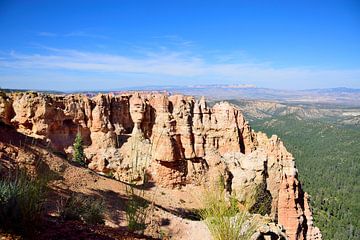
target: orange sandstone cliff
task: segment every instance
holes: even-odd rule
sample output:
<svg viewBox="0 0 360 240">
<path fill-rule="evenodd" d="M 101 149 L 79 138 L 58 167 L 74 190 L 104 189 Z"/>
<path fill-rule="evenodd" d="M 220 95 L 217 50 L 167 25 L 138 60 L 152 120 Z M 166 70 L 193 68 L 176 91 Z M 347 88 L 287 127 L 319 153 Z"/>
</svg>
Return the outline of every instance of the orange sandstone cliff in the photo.
<svg viewBox="0 0 360 240">
<path fill-rule="evenodd" d="M 283 226 L 287 239 L 321 239 L 320 230 L 313 225 L 311 210 L 308 201 L 308 195 L 304 193 L 298 180 L 294 159 L 277 136 L 268 137 L 264 134 L 254 132 L 239 109 L 225 101 L 209 107 L 204 98 L 197 100 L 193 97 L 158 93 L 128 93 L 120 95 L 101 94 L 91 98 L 83 95 L 53 95 L 34 93 L 16 93 L 8 94 L 0 93 L 0 120 L 4 123 L 12 126 L 20 133 L 43 140 L 53 150 L 72 156 L 72 147 L 76 134 L 80 133 L 84 141 L 88 167 L 102 174 L 111 174 L 117 179 L 123 181 L 149 181 L 165 187 L 180 187 L 188 184 L 201 185 L 224 177 L 227 190 L 236 192 L 238 200 L 244 201 L 255 192 L 259 184 L 265 184 L 266 190 L 271 196 L 271 209 L 270 216 L 275 223 Z"/>
</svg>

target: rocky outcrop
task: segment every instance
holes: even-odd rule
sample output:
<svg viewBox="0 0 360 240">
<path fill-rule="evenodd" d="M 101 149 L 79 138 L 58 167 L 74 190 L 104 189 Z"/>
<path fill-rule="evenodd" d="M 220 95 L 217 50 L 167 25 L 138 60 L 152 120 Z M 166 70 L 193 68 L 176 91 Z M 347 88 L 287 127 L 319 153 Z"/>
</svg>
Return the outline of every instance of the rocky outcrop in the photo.
<svg viewBox="0 0 360 240">
<path fill-rule="evenodd" d="M 265 134 L 254 132 L 239 109 L 226 102 L 216 103 L 213 107 L 209 107 L 204 98 L 198 100 L 188 96 L 153 93 L 130 93 L 119 95 L 101 94 L 91 98 L 81 95 L 51 95 L 35 93 L 0 94 L 0 120 L 5 124 L 15 127 L 20 133 L 43 141 L 51 149 L 65 153 L 71 159 L 73 142 L 77 133 L 81 134 L 85 144 L 85 151 L 89 168 L 104 174 L 112 174 L 119 180 L 131 182 L 151 181 L 155 184 L 167 187 L 176 187 L 187 184 L 203 184 L 223 178 L 229 192 L 235 192 L 237 197 L 242 203 L 255 196 L 261 184 L 271 199 L 269 214 L 273 220 L 284 227 L 286 236 L 290 239 L 318 239 L 322 237 L 319 231 L 313 224 L 307 196 L 302 190 L 297 177 L 297 171 L 293 157 L 286 149 L 278 137 L 274 136 L 268 138 Z"/>
<path fill-rule="evenodd" d="M 309 196 L 305 191 L 304 198 L 304 213 L 306 217 L 307 223 L 307 227 L 308 227 L 306 235 L 306 239 L 314 239 L 318 240 L 322 239 L 322 235 L 319 228 L 314 225 L 311 208 L 310 209 L 309 202 Z"/>
<path fill-rule="evenodd" d="M 286 236 L 285 229 L 282 228 L 281 225 L 276 224 L 272 222 L 271 223 L 263 224 L 259 227 L 258 231 L 249 239 L 254 240 L 269 240 L 274 239 L 283 240 L 287 240 L 290 239 Z"/>
</svg>

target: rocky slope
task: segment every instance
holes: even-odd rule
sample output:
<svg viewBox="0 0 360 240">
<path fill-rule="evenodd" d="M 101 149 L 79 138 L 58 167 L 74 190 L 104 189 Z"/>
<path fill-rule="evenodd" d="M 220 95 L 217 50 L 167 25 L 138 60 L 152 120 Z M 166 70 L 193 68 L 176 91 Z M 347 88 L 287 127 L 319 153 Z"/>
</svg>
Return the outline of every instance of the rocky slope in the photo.
<svg viewBox="0 0 360 240">
<path fill-rule="evenodd" d="M 2 122 L 13 127 L 20 133 L 33 138 L 40 139 L 50 148 L 58 152 L 66 154 L 71 158 L 73 142 L 77 133 L 80 133 L 86 145 L 85 150 L 89 168 L 103 174 L 110 174 L 119 180 L 127 182 L 151 182 L 158 186 L 170 188 L 192 185 L 205 185 L 223 178 L 228 192 L 235 192 L 238 199 L 243 202 L 252 197 L 257 190 L 259 185 L 264 184 L 271 197 L 271 207 L 269 214 L 274 222 L 284 227 L 286 236 L 290 239 L 322 239 L 319 229 L 313 226 L 311 210 L 308 204 L 308 197 L 302 190 L 297 177 L 297 171 L 293 157 L 285 148 L 280 139 L 275 136 L 268 138 L 265 134 L 253 132 L 239 109 L 226 102 L 219 103 L 209 109 L 204 98 L 197 100 L 188 96 L 151 93 L 131 93 L 119 95 L 98 95 L 92 98 L 81 95 L 50 95 L 34 93 L 18 93 L 6 94 L 0 95 L 0 118 Z"/>
</svg>

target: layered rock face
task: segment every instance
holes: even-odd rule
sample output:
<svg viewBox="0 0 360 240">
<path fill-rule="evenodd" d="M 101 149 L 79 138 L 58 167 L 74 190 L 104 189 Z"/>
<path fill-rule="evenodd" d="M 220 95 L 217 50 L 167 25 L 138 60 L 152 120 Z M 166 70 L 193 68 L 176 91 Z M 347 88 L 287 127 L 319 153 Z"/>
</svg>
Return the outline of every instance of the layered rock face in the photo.
<svg viewBox="0 0 360 240">
<path fill-rule="evenodd" d="M 112 174 L 118 179 L 124 181 L 151 181 L 158 185 L 169 187 L 174 187 L 190 184 L 204 184 L 224 178 L 228 192 L 234 191 L 240 201 L 244 202 L 258 191 L 258 186 L 262 184 L 271 198 L 269 213 L 272 219 L 284 227 L 286 236 L 290 239 L 321 239 L 321 234 L 313 224 L 307 196 L 302 190 L 298 180 L 294 160 L 277 136 L 269 138 L 263 133 L 255 133 L 245 120 L 240 110 L 226 102 L 217 103 L 212 107 L 208 107 L 204 97 L 198 100 L 188 96 L 153 93 L 132 93 L 120 95 L 98 95 L 92 98 L 81 95 L 73 95 L 59 96 L 34 93 L 0 94 L 0 119 L 3 123 L 14 126 L 17 131 L 29 136 L 42 139 L 53 149 L 67 154 L 71 158 L 73 142 L 77 133 L 82 135 L 85 145 L 85 151 L 89 168 L 105 174 Z"/>
</svg>

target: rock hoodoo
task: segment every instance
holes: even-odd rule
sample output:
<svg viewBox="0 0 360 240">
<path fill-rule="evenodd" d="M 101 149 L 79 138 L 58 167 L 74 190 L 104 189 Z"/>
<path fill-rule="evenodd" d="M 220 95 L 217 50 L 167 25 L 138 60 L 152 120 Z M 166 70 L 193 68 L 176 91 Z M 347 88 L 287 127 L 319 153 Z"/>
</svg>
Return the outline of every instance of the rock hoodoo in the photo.
<svg viewBox="0 0 360 240">
<path fill-rule="evenodd" d="M 52 149 L 71 155 L 73 142 L 77 133 L 82 134 L 89 168 L 101 173 L 111 173 L 118 179 L 124 181 L 140 181 L 146 179 L 164 187 L 176 187 L 188 184 L 205 184 L 216 179 L 220 176 L 224 176 L 229 191 L 235 191 L 239 200 L 243 201 L 256 192 L 260 184 L 264 185 L 271 198 L 270 217 L 285 229 L 285 235 L 290 239 L 321 239 L 320 231 L 313 224 L 311 211 L 308 202 L 308 196 L 303 191 L 297 177 L 297 171 L 293 157 L 286 149 L 280 139 L 275 136 L 268 138 L 265 134 L 254 132 L 239 109 L 226 102 L 216 103 L 213 107 L 209 107 L 204 98 L 197 100 L 193 97 L 158 93 L 128 93 L 120 95 L 101 94 L 91 98 L 83 95 L 51 95 L 35 93 L 19 93 L 5 94 L 1 93 L 0 98 L 0 120 L 7 125 L 11 125 L 23 134 L 46 141 Z"/>
</svg>

